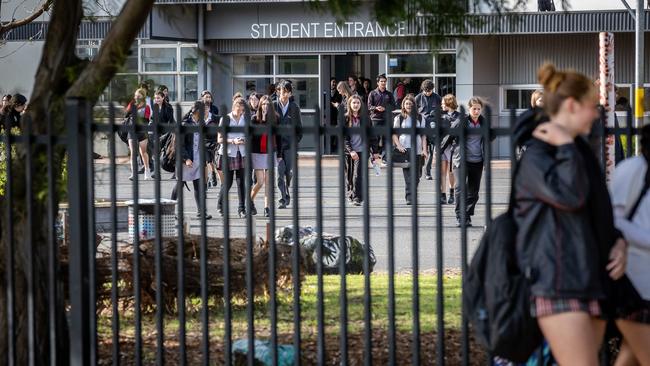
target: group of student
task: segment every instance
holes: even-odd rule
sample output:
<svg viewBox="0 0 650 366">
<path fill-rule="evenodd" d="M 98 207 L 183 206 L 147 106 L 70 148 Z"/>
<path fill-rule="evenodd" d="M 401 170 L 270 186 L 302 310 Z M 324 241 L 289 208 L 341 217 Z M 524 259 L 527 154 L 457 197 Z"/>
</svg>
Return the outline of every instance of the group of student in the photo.
<svg viewBox="0 0 650 366">
<path fill-rule="evenodd" d="M 474 214 L 478 196 L 485 158 L 485 143 L 482 134 L 469 134 L 465 146 L 465 155 L 467 163 L 467 178 L 463 181 L 458 177 L 461 160 L 460 144 L 457 136 L 446 133 L 441 137 L 437 146 L 433 138 L 423 134 L 418 134 L 413 147 L 412 135 L 407 134 L 393 134 L 390 142 L 384 140 L 382 136 L 371 135 L 365 148 L 360 134 L 348 134 L 345 138 L 344 148 L 346 157 L 345 173 L 348 199 L 356 206 L 361 205 L 363 200 L 362 190 L 363 186 L 360 159 L 363 155 L 364 149 L 368 149 L 371 165 L 378 167 L 386 166 L 386 146 L 393 146 L 392 155 L 394 161 L 402 161 L 402 168 L 405 185 L 405 201 L 408 206 L 412 204 L 412 189 L 417 188 L 424 169 L 425 179 L 432 180 L 431 172 L 436 149 L 440 149 L 440 160 L 441 178 L 439 183 L 442 194 L 440 204 L 455 204 L 455 212 L 458 225 L 461 224 L 461 205 L 460 198 L 461 186 L 467 190 L 466 203 L 466 225 L 471 227 L 471 218 Z M 466 108 L 469 113 L 466 119 L 461 118 L 456 97 L 450 93 L 442 97 L 435 93 L 433 80 L 428 79 L 423 81 L 419 95 L 406 94 L 398 104 L 395 96 L 386 87 L 387 79 L 384 73 L 376 78 L 377 87 L 368 94 L 366 98 L 352 91 L 345 82 L 339 82 L 336 86 L 339 97 L 331 104 L 338 117 L 337 123 L 344 123 L 347 127 L 385 126 L 390 122 L 394 128 L 411 128 L 414 124 L 419 128 L 429 127 L 435 128 L 437 122 L 444 131 L 458 127 L 463 119 L 467 122 L 467 128 L 480 128 L 485 122 L 482 112 L 485 103 L 478 97 L 471 97 Z M 416 161 L 405 163 L 410 157 L 411 149 L 415 149 Z M 416 169 L 416 181 L 411 183 L 411 169 Z"/>
<path fill-rule="evenodd" d="M 238 213 L 240 217 L 257 214 L 254 200 L 261 189 L 265 186 L 264 201 L 264 216 L 270 216 L 269 199 L 268 153 L 271 149 L 267 135 L 263 133 L 247 136 L 241 132 L 229 132 L 226 138 L 221 132 L 214 135 L 208 133 L 202 145 L 198 133 L 184 134 L 181 143 L 182 170 L 174 173 L 174 180 L 178 176 L 183 181 L 192 185 L 197 211 L 197 217 L 208 219 L 213 217 L 206 212 L 199 212 L 200 175 L 204 174 L 209 187 L 217 187 L 217 181 L 221 183 L 216 211 L 223 216 L 223 202 L 232 186 L 236 182 L 238 197 Z M 187 126 L 202 124 L 206 126 L 234 126 L 244 127 L 248 118 L 252 125 L 264 125 L 270 123 L 279 126 L 302 126 L 300 109 L 293 99 L 293 87 L 290 81 L 282 80 L 277 85 L 273 95 L 260 95 L 253 92 L 245 98 L 240 92 L 233 95 L 231 112 L 220 117 L 218 106 L 214 105 L 212 93 L 205 89 L 201 94 L 201 99 L 195 101 L 191 109 L 182 119 L 181 124 Z M 125 108 L 126 119 L 136 115 L 138 123 L 153 123 L 153 117 L 158 116 L 158 122 L 164 124 L 175 124 L 174 111 L 168 100 L 168 88 L 163 85 L 158 87 L 151 105 L 146 84 L 142 84 L 134 93 L 134 98 Z M 294 138 L 286 134 L 273 136 L 271 140 L 274 155 L 271 159 L 277 167 L 277 183 L 280 195 L 279 208 L 285 208 L 292 202 L 289 190 L 293 173 L 292 169 L 295 157 L 291 152 L 292 138 L 298 144 L 302 136 L 300 131 Z M 153 137 L 144 132 L 133 134 L 129 131 L 128 142 L 131 154 L 139 154 L 142 161 L 145 180 L 154 178 L 150 161 L 152 143 L 147 142 Z M 253 174 L 251 178 L 245 175 L 245 164 L 249 157 Z M 251 196 L 250 212 L 246 212 L 245 201 L 247 193 Z M 254 179 L 250 192 L 245 192 L 246 179 Z M 170 196 L 174 201 L 177 197 L 178 193 L 175 185 Z M 137 168 L 135 164 L 131 164 L 131 180 Z M 204 164 L 199 164 L 201 153 L 204 153 Z M 251 149 L 247 150 L 247 138 L 251 139 L 250 143 Z M 222 165 L 227 163 L 227 169 Z"/>
</svg>

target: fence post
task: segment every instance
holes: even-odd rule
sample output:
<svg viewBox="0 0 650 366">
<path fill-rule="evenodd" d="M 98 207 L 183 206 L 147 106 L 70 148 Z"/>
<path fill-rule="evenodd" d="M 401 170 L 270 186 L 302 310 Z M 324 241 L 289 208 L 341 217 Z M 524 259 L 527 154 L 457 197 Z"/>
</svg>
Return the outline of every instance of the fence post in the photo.
<svg viewBox="0 0 650 366">
<path fill-rule="evenodd" d="M 89 153 L 86 148 L 86 139 L 90 137 L 86 135 L 85 121 L 86 100 L 79 98 L 68 98 L 65 103 L 65 119 L 67 134 L 67 163 L 68 195 L 70 228 L 69 237 L 69 288 L 71 308 L 70 313 L 70 365 L 77 366 L 90 364 L 91 318 L 89 312 L 90 291 L 89 274 L 89 245 L 94 243 L 87 243 L 88 235 L 88 223 L 89 215 L 87 202 L 88 196 L 87 161 Z"/>
</svg>

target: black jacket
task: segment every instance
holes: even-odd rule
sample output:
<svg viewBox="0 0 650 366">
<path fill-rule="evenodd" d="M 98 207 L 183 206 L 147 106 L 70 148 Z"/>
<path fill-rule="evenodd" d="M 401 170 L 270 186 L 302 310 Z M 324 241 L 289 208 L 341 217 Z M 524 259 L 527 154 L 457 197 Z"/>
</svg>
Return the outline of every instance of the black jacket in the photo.
<svg viewBox="0 0 650 366">
<path fill-rule="evenodd" d="M 194 133 L 185 133 L 183 136 L 181 154 L 183 161 L 183 165 L 185 160 L 189 159 L 194 162 L 193 150 L 194 138 Z M 182 123 L 182 125 L 187 126 L 195 125 L 195 123 L 191 117 L 189 119 L 185 119 Z"/>
<path fill-rule="evenodd" d="M 294 102 L 290 100 L 289 103 L 286 115 L 284 115 L 281 107 L 279 101 L 273 102 L 275 109 L 279 116 L 278 123 L 279 126 L 294 126 L 294 125 L 300 129 L 302 128 L 301 113 L 299 106 Z M 282 131 L 276 136 L 277 146 L 277 156 L 282 157 L 285 151 L 291 150 L 291 137 L 288 131 Z M 302 131 L 298 131 L 297 136 L 297 144 L 302 140 Z"/>
<path fill-rule="evenodd" d="M 161 108 L 155 103 L 153 107 L 154 117 L 157 110 L 158 116 L 158 122 L 161 124 L 175 124 L 174 110 L 172 106 L 168 103 L 163 103 Z M 152 120 L 153 123 L 153 117 Z"/>
<path fill-rule="evenodd" d="M 574 144 L 555 147 L 536 139 L 531 140 L 526 151 L 522 156 L 515 180 L 515 194 L 516 200 L 514 216 L 518 226 L 517 243 L 517 255 L 520 268 L 531 275 L 531 291 L 533 295 L 557 298 L 602 299 L 607 295 L 608 275 L 605 269 L 610 249 L 621 234 L 614 227 L 612 208 L 604 177 L 596 158 L 583 138 L 577 137 Z"/>
<path fill-rule="evenodd" d="M 395 97 L 390 91 L 386 90 L 382 93 L 378 88 L 370 92 L 367 103 L 370 116 L 371 120 L 385 120 L 386 112 L 387 111 L 391 112 L 396 106 Z M 386 111 L 382 112 L 377 111 L 376 108 L 379 106 L 385 106 Z"/>
<path fill-rule="evenodd" d="M 435 119 L 437 112 L 441 107 L 442 98 L 438 94 L 434 92 L 428 97 L 421 91 L 415 98 L 416 105 L 420 114 L 423 115 L 427 124 L 427 127 L 435 128 Z"/>
<path fill-rule="evenodd" d="M 448 129 L 458 126 L 460 115 L 459 111 L 453 111 L 451 114 L 447 113 L 442 113 L 440 120 L 441 120 L 440 127 Z M 448 147 L 456 143 L 452 135 L 443 132 L 440 145 L 442 152 Z"/>
</svg>

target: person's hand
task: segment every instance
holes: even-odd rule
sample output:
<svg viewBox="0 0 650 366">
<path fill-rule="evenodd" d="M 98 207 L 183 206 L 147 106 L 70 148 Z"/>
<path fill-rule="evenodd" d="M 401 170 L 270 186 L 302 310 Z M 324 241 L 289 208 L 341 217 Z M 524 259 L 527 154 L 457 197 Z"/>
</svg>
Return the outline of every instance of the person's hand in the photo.
<svg viewBox="0 0 650 366">
<path fill-rule="evenodd" d="M 373 154 L 373 157 L 374 161 L 381 161 L 381 156 L 378 154 Z"/>
<path fill-rule="evenodd" d="M 396 147 L 397 150 L 402 153 L 406 152 L 406 149 L 400 144 L 399 143 Z"/>
<path fill-rule="evenodd" d="M 422 154 L 426 160 L 427 157 L 428 159 L 428 153 L 427 149 L 423 149 Z"/>
<path fill-rule="evenodd" d="M 380 112 L 384 112 L 385 110 L 386 109 L 382 106 L 378 106 L 377 105 L 376 110 Z"/>
<path fill-rule="evenodd" d="M 185 164 L 188 167 L 192 167 L 193 163 L 191 159 L 186 159 Z"/>
<path fill-rule="evenodd" d="M 359 158 L 358 154 L 354 151 L 353 150 L 350 154 L 352 159 L 355 161 L 359 160 Z"/>
<path fill-rule="evenodd" d="M 606 268 L 609 273 L 609 275 L 613 280 L 617 280 L 621 278 L 625 272 L 626 267 L 627 253 L 627 244 L 625 240 L 619 238 L 614 245 L 610 251 L 609 256 L 610 260 Z"/>
<path fill-rule="evenodd" d="M 333 102 L 332 105 L 336 108 L 338 108 L 339 104 L 338 102 Z"/>
<path fill-rule="evenodd" d="M 534 130 L 533 135 L 536 138 L 551 145 L 559 146 L 575 142 L 574 139 L 563 127 L 553 123 L 547 122 L 541 124 Z"/>
</svg>

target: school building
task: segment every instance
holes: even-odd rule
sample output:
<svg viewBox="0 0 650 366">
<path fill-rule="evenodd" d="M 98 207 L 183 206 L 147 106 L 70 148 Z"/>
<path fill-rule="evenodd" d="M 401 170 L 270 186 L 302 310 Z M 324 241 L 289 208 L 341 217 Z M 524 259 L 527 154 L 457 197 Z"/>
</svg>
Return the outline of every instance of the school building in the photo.
<svg viewBox="0 0 650 366">
<path fill-rule="evenodd" d="M 158 0 L 146 24 L 141 31 L 125 66 L 104 93 L 102 102 L 129 98 L 138 82 L 148 81 L 154 85 L 163 84 L 169 86 L 172 101 L 188 106 L 204 88 L 212 90 L 218 105 L 229 105 L 234 92 L 264 91 L 271 84 L 283 78 L 293 80 L 295 97 L 303 112 L 303 125 L 328 124 L 330 77 L 343 80 L 351 74 L 371 79 L 374 88 L 376 74 L 387 73 L 390 91 L 399 80 L 409 80 L 408 89 L 417 93 L 421 80 L 433 78 L 438 94 L 454 93 L 462 103 L 475 94 L 484 97 L 491 105 L 494 125 L 507 126 L 511 110 L 518 112 L 528 107 L 531 93 L 537 87 L 536 70 L 545 61 L 551 61 L 561 68 L 573 68 L 597 79 L 599 60 L 598 32 L 614 32 L 615 64 L 615 80 L 620 98 L 630 99 L 634 74 L 634 19 L 618 0 L 573 0 L 569 11 L 538 12 L 537 1 L 531 0 L 525 10 L 502 17 L 475 10 L 484 20 L 483 24 L 442 42 L 435 51 L 415 36 L 407 23 L 399 23 L 386 27 L 377 23 L 370 12 L 371 6 L 363 7 L 347 21 L 339 23 L 331 13 L 314 10 L 307 2 L 286 0 Z M 0 49 L 3 66 L 0 70 L 0 93 L 20 92 L 29 95 L 47 28 L 47 18 L 43 17 L 37 21 L 11 32 Z M 111 25 L 104 8 L 99 9 L 93 22 L 84 22 L 81 27 L 77 51 L 80 56 L 93 58 Z M 507 157 L 509 153 L 508 141 L 504 139 L 494 142 L 493 151 L 496 157 Z M 646 87 L 645 110 L 650 110 L 650 67 L 645 66 Z M 645 36 L 645 64 L 650 65 L 650 37 Z M 25 1 L 11 1 L 1 9 L 3 21 L 13 5 Z M 645 11 L 646 33 L 650 28 L 650 12 Z M 306 138 L 300 150 L 313 150 Z M 122 1 L 112 1 L 116 15 Z M 316 105 L 322 113 L 316 115 Z"/>
</svg>

